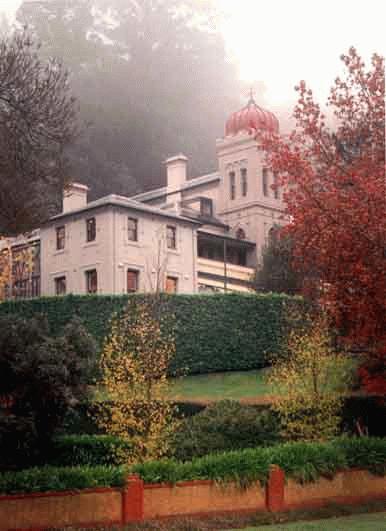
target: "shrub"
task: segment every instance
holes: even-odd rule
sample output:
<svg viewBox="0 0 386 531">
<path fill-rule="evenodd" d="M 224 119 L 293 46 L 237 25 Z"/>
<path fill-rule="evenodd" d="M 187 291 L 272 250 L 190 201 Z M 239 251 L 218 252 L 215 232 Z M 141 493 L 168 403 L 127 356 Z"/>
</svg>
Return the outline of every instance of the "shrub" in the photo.
<svg viewBox="0 0 386 531">
<path fill-rule="evenodd" d="M 120 455 L 134 453 L 132 446 L 128 441 L 109 435 L 66 435 L 54 439 L 51 454 L 48 459 L 49 464 L 55 466 L 87 466 L 110 465 L 118 465 L 123 464 L 123 460 L 119 457 Z"/>
<path fill-rule="evenodd" d="M 310 440 L 320 441 L 330 439 L 338 434 L 341 421 L 344 393 L 348 391 L 352 380 L 353 368 L 348 359 L 344 354 L 336 352 L 333 348 L 327 321 L 324 316 L 319 316 L 302 329 L 295 329 L 291 331 L 286 342 L 286 354 L 274 360 L 269 380 L 276 392 L 273 402 L 273 408 L 279 416 L 281 424 L 281 431 L 284 437 L 289 440 Z"/>
<path fill-rule="evenodd" d="M 198 294 L 194 295 L 162 295 L 168 311 L 175 316 L 176 326 L 175 336 L 176 342 L 176 355 L 171 366 L 171 372 L 180 374 L 181 370 L 192 374 L 223 371 L 257 369 L 267 365 L 267 354 L 280 351 L 286 331 L 285 326 L 287 307 L 294 306 L 302 311 L 304 304 L 303 299 L 274 294 L 259 295 L 255 294 Z M 143 300 L 143 295 L 111 296 L 89 295 L 69 295 L 64 297 L 55 297 L 5 302 L 0 304 L 0 315 L 17 314 L 28 319 L 42 313 L 47 319 L 51 329 L 60 334 L 67 322 L 76 316 L 81 320 L 87 330 L 97 341 L 100 348 L 108 334 L 112 315 L 123 310 L 127 304 L 134 304 L 136 299 Z"/>
<path fill-rule="evenodd" d="M 212 453 L 273 444 L 279 440 L 279 427 L 277 417 L 269 408 L 242 405 L 235 401 L 225 400 L 207 407 L 204 411 L 184 420 L 174 437 L 172 447 L 174 457 L 181 460 L 187 460 Z"/>
<path fill-rule="evenodd" d="M 72 404 L 85 395 L 86 389 L 95 360 L 95 343 L 79 322 L 74 321 L 66 326 L 61 336 L 54 338 L 49 337 L 47 323 L 41 319 L 25 319 L 13 316 L 0 318 L 0 393 L 1 397 L 0 408 L 0 466 L 21 466 L 25 463 L 36 462 L 40 454 L 44 456 L 55 431 L 62 421 L 66 412 Z"/>
<path fill-rule="evenodd" d="M 291 478 L 299 482 L 309 482 L 317 480 L 321 476 L 331 478 L 340 470 L 346 468 L 361 468 L 374 472 L 386 474 L 386 439 L 375 439 L 363 437 L 350 439 L 342 438 L 327 443 L 303 442 L 295 442 L 276 445 L 272 447 L 248 449 L 207 456 L 195 459 L 189 462 L 180 462 L 173 460 L 166 460 L 135 465 L 131 470 L 141 475 L 146 483 L 173 482 L 200 479 L 210 479 L 218 481 L 236 481 L 243 484 L 258 480 L 264 483 L 268 477 L 270 465 L 276 464 L 282 467 L 286 474 L 286 478 Z"/>
<path fill-rule="evenodd" d="M 336 447 L 343 452 L 346 458 L 346 463 L 348 467 L 353 468 L 357 467 L 366 469 L 377 474 L 386 475 L 386 439 L 382 438 L 356 437 L 358 438 L 342 438 L 335 441 L 335 447 Z"/>
<path fill-rule="evenodd" d="M 32 468 L 15 472 L 6 472 L 0 473 L 0 493 L 4 494 L 27 493 L 70 490 L 100 487 L 120 487 L 124 486 L 127 475 L 127 470 L 122 467 L 110 467 L 106 466 L 88 467 L 64 467 L 58 468 L 48 466 L 40 468 Z"/>
</svg>

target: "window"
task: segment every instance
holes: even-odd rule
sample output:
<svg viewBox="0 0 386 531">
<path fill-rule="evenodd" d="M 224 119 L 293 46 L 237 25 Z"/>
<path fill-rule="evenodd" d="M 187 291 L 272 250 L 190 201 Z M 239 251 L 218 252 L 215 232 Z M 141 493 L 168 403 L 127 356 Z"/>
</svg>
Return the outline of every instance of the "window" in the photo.
<svg viewBox="0 0 386 531">
<path fill-rule="evenodd" d="M 241 170 L 241 182 L 242 196 L 247 196 L 248 187 L 247 176 L 247 169 L 243 168 Z"/>
<path fill-rule="evenodd" d="M 86 222 L 87 235 L 86 238 L 87 242 L 95 241 L 96 237 L 96 220 L 94 216 L 93 218 L 87 219 Z"/>
<path fill-rule="evenodd" d="M 85 272 L 86 278 L 86 292 L 90 294 L 92 293 L 96 293 L 98 288 L 97 273 L 97 269 L 92 269 L 94 270 L 89 270 Z"/>
<path fill-rule="evenodd" d="M 64 276 L 59 277 L 55 278 L 55 294 L 58 296 L 67 294 L 66 293 L 66 277 Z"/>
<path fill-rule="evenodd" d="M 234 173 L 233 171 L 229 173 L 230 183 L 230 199 L 233 200 L 235 199 L 236 195 L 236 188 L 235 175 L 235 171 Z"/>
<path fill-rule="evenodd" d="M 244 240 L 246 238 L 246 234 L 244 230 L 241 228 L 239 228 L 236 233 L 236 238 L 240 240 Z"/>
<path fill-rule="evenodd" d="M 127 270 L 127 293 L 132 293 L 138 291 L 139 283 L 139 272 L 136 270 L 129 270 L 131 269 Z"/>
<path fill-rule="evenodd" d="M 206 198 L 201 198 L 201 202 L 200 207 L 201 211 L 201 215 L 207 217 L 212 217 L 213 213 L 213 204 L 212 199 Z"/>
<path fill-rule="evenodd" d="M 56 249 L 59 250 L 63 250 L 65 247 L 65 226 L 61 226 L 56 228 Z"/>
<path fill-rule="evenodd" d="M 167 248 L 170 249 L 176 249 L 176 227 L 167 225 Z"/>
<path fill-rule="evenodd" d="M 166 289 L 165 289 L 167 293 L 177 293 L 178 281 L 177 277 L 167 276 L 166 281 Z"/>
<path fill-rule="evenodd" d="M 262 184 L 263 194 L 266 198 L 268 195 L 268 172 L 267 168 L 263 168 L 262 171 Z"/>
<path fill-rule="evenodd" d="M 134 218 L 129 217 L 128 220 L 128 239 L 131 241 L 138 241 L 138 220 Z"/>
<path fill-rule="evenodd" d="M 279 199 L 280 198 L 279 194 L 279 190 L 277 180 L 277 175 L 278 174 L 274 173 L 274 188 L 273 186 L 274 192 L 274 197 L 275 199 Z"/>
</svg>

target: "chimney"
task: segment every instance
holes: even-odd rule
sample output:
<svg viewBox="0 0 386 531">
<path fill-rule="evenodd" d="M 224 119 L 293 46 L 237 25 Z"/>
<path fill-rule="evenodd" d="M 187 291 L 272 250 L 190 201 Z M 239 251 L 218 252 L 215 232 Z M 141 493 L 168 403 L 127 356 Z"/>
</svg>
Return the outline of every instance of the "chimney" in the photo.
<svg viewBox="0 0 386 531">
<path fill-rule="evenodd" d="M 87 194 L 89 190 L 88 186 L 78 183 L 73 182 L 64 190 L 63 197 L 63 207 L 62 211 L 64 213 L 83 208 L 87 205 Z"/>
<path fill-rule="evenodd" d="M 167 191 L 168 195 L 167 202 L 175 203 L 177 204 L 181 202 L 181 192 L 180 192 L 182 185 L 186 182 L 187 178 L 187 157 L 182 154 L 178 154 L 178 155 L 168 158 L 165 162 L 167 174 Z"/>
</svg>

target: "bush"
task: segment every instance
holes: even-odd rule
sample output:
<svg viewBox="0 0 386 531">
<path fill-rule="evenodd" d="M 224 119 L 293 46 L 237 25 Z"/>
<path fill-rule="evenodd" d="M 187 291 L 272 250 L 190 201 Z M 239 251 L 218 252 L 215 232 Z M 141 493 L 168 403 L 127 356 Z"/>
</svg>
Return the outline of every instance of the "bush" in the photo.
<svg viewBox="0 0 386 531">
<path fill-rule="evenodd" d="M 48 459 L 49 464 L 55 466 L 79 466 L 120 465 L 124 463 L 120 457 L 123 453 L 128 454 L 133 450 L 132 445 L 128 442 L 117 437 L 106 435 L 69 435 L 56 438 L 53 442 L 51 454 Z"/>
<path fill-rule="evenodd" d="M 270 465 L 275 464 L 281 466 L 285 472 L 287 478 L 291 478 L 299 482 L 309 482 L 317 480 L 321 476 L 331 478 L 340 470 L 346 468 L 359 468 L 366 469 L 372 472 L 386 474 L 386 439 L 364 438 L 343 438 L 327 443 L 318 443 L 292 442 L 265 448 L 256 448 L 211 455 L 195 459 L 189 462 L 180 462 L 173 460 L 168 460 L 139 464 L 133 467 L 132 471 L 138 473 L 146 483 L 173 482 L 201 479 L 210 479 L 218 481 L 236 481 L 242 484 L 246 484 L 258 480 L 264 483 L 268 478 Z"/>
<path fill-rule="evenodd" d="M 203 411 L 190 418 L 185 419 L 174 437 L 172 448 L 174 457 L 180 460 L 187 460 L 212 453 L 269 445 L 279 441 L 279 427 L 277 417 L 266 407 L 258 407 L 242 405 L 237 401 L 224 400 L 208 407 Z"/>
<path fill-rule="evenodd" d="M 191 374 L 237 370 L 259 369 L 267 364 L 267 355 L 280 351 L 285 333 L 287 306 L 294 306 L 301 309 L 305 306 L 302 299 L 273 294 L 260 295 L 224 294 L 198 295 L 163 295 L 162 299 L 166 309 L 176 317 L 176 355 L 171 368 L 173 373 L 187 372 Z M 30 318 L 42 313 L 46 317 L 52 330 L 59 334 L 69 320 L 76 316 L 81 320 L 85 327 L 101 346 L 109 331 L 112 315 L 123 310 L 125 306 L 144 295 L 110 296 L 80 296 L 69 295 L 64 297 L 42 298 L 18 301 L 8 301 L 0 304 L 0 315 L 18 314 L 25 318 Z"/>
<path fill-rule="evenodd" d="M 343 438 L 339 439 L 335 442 L 335 446 L 344 453 L 346 460 L 346 464 L 349 468 L 353 468 L 357 467 L 366 469 L 376 474 L 386 475 L 386 439 L 378 438 L 361 437 L 357 438 Z"/>
<path fill-rule="evenodd" d="M 47 323 L 42 319 L 33 318 L 28 320 L 20 317 L 9 316 L 0 318 L 0 395 L 2 399 L 0 411 L 0 466 L 20 466 L 39 462 L 39 456 L 44 456 L 55 431 L 60 425 L 67 411 L 73 403 L 85 396 L 87 386 L 95 361 L 95 343 L 79 322 L 74 321 L 67 325 L 60 336 L 55 338 L 50 337 Z"/>
<path fill-rule="evenodd" d="M 110 467 L 106 466 L 88 467 L 80 467 L 58 468 L 48 466 L 40 468 L 32 468 L 15 472 L 8 472 L 0 473 L 0 494 L 28 493 L 71 490 L 100 487 L 120 487 L 124 486 L 127 475 L 127 470 L 123 467 Z"/>
</svg>

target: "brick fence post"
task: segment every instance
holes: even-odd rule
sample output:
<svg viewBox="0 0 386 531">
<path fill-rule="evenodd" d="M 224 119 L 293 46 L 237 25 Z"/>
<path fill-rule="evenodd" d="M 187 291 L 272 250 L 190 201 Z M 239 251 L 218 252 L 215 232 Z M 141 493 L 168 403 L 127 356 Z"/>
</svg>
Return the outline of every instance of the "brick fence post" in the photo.
<svg viewBox="0 0 386 531">
<path fill-rule="evenodd" d="M 270 469 L 268 482 L 266 488 L 266 505 L 268 510 L 272 512 L 279 512 L 283 510 L 285 506 L 284 499 L 285 476 L 284 472 L 280 467 L 276 465 L 272 465 Z"/>
<path fill-rule="evenodd" d="M 122 491 L 122 524 L 133 522 L 138 522 L 144 520 L 144 483 L 137 474 L 129 475 L 126 481 L 126 484 Z"/>
</svg>

